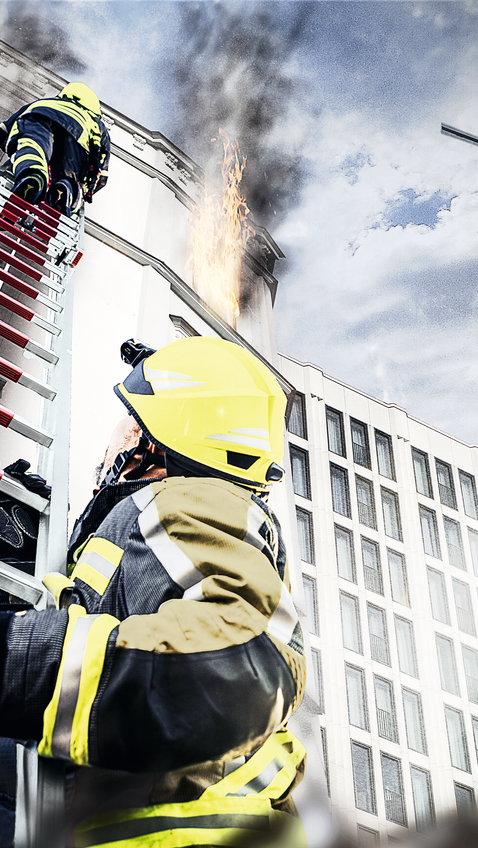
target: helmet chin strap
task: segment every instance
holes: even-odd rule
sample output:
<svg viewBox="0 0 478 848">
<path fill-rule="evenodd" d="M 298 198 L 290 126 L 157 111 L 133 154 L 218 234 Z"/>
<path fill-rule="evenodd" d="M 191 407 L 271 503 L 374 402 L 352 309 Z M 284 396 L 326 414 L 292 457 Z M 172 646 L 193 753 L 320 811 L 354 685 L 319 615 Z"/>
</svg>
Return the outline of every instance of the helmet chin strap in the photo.
<svg viewBox="0 0 478 848">
<path fill-rule="evenodd" d="M 140 439 L 139 444 L 127 451 L 120 452 L 117 456 L 113 464 L 108 470 L 102 482 L 101 486 L 117 483 L 123 471 L 130 459 L 136 455 L 141 454 L 141 458 L 137 466 L 123 476 L 125 480 L 136 480 L 140 478 L 152 464 L 161 467 L 165 467 L 165 460 L 162 454 L 153 453 L 148 449 L 149 439 L 143 434 Z"/>
</svg>

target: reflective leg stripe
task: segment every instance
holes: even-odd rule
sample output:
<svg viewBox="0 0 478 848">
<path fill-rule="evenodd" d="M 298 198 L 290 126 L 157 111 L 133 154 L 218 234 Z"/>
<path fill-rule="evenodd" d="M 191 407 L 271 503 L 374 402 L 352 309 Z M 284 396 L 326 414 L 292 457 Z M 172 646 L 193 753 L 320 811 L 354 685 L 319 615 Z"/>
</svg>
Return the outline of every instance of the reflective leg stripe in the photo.
<svg viewBox="0 0 478 848">
<path fill-rule="evenodd" d="M 69 608 L 69 622 L 65 638 L 62 658 L 52 699 L 44 714 L 43 737 L 38 747 L 39 754 L 71 760 L 79 765 L 88 765 L 88 756 L 89 722 L 92 705 L 97 692 L 103 668 L 106 648 L 111 631 L 119 624 L 118 620 L 109 615 L 87 616 L 84 608 L 74 605 Z"/>
<path fill-rule="evenodd" d="M 286 729 L 277 732 L 267 740 L 255 754 L 217 783 L 207 788 L 200 798 L 207 798 L 231 796 L 260 796 L 276 800 L 286 793 L 296 777 L 297 768 L 305 758 L 306 752 L 304 748 L 292 733 Z"/>
<path fill-rule="evenodd" d="M 46 162 L 46 157 L 45 152 L 39 143 L 32 139 L 26 137 L 22 137 L 19 141 L 17 147 L 17 151 L 25 147 L 32 148 L 37 151 L 37 152 Z"/>
<path fill-rule="evenodd" d="M 244 845 L 246 841 L 268 833 L 270 828 L 270 802 L 266 799 L 221 798 L 155 806 L 103 813 L 86 820 L 75 830 L 74 841 L 75 848 L 91 848 L 96 845 L 105 848 L 129 848 L 133 846 L 144 846 L 148 848 L 183 848 L 187 846 Z"/>
<path fill-rule="evenodd" d="M 84 548 L 78 562 L 71 575 L 71 579 L 78 578 L 95 590 L 99 595 L 103 595 L 110 581 L 119 565 L 124 552 L 122 548 L 107 540 L 99 537 L 93 537 Z"/>
<path fill-rule="evenodd" d="M 299 620 L 291 597 L 285 585 L 283 585 L 280 601 L 276 609 L 270 619 L 266 632 L 274 636 L 287 645 L 291 640 Z"/>
</svg>

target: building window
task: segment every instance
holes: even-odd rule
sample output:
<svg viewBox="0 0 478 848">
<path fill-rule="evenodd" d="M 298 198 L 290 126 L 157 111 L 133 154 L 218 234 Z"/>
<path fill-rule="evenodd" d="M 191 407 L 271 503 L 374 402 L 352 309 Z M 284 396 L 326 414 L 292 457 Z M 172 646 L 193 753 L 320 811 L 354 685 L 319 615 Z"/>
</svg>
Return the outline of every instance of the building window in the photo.
<svg viewBox="0 0 478 848">
<path fill-rule="evenodd" d="M 371 468 L 367 425 L 358 421 L 351 419 L 351 428 L 353 455 L 353 459 L 355 463 L 367 468 Z"/>
<path fill-rule="evenodd" d="M 439 497 L 442 504 L 451 508 L 457 509 L 456 499 L 451 466 L 437 459 L 435 460 L 439 491 Z"/>
<path fill-rule="evenodd" d="M 329 451 L 343 457 L 346 457 L 346 452 L 344 435 L 343 418 L 342 413 L 336 410 L 326 407 L 326 419 Z"/>
<path fill-rule="evenodd" d="M 379 548 L 378 544 L 362 537 L 361 542 L 364 579 L 365 588 L 377 593 L 383 595 L 383 589 L 381 568 Z"/>
<path fill-rule="evenodd" d="M 302 561 L 312 564 L 315 562 L 314 551 L 313 521 L 311 513 L 296 506 L 296 513 L 299 542 L 300 555 Z"/>
<path fill-rule="evenodd" d="M 342 592 L 340 594 L 342 620 L 343 640 L 344 647 L 361 654 L 363 653 L 359 612 L 358 605 L 358 598 Z"/>
<path fill-rule="evenodd" d="M 372 482 L 363 478 L 356 476 L 356 485 L 358 508 L 358 512 L 359 522 L 364 525 L 371 528 L 376 529 L 376 516 Z"/>
<path fill-rule="evenodd" d="M 474 814 L 476 810 L 475 805 L 475 799 L 474 790 L 470 787 L 464 786 L 455 782 L 454 785 L 458 818 L 468 818 Z"/>
<path fill-rule="evenodd" d="M 436 634 L 436 644 L 441 683 L 441 689 L 455 695 L 460 695 L 453 641 L 442 635 Z"/>
<path fill-rule="evenodd" d="M 465 514 L 470 517 L 475 519 L 478 517 L 477 512 L 477 502 L 475 480 L 474 476 L 462 471 L 459 471 L 459 475 L 462 494 Z"/>
<path fill-rule="evenodd" d="M 367 603 L 368 620 L 370 637 L 371 655 L 372 659 L 384 664 L 390 665 L 390 659 L 385 610 Z"/>
<path fill-rule="evenodd" d="M 436 515 L 434 511 L 420 505 L 419 508 L 422 533 L 423 542 L 425 553 L 436 558 L 441 559 L 441 553 L 438 535 L 438 530 L 437 526 Z"/>
<path fill-rule="evenodd" d="M 430 775 L 428 771 L 412 765 L 410 769 L 411 775 L 412 791 L 414 804 L 416 828 L 418 832 L 427 832 L 435 821 L 435 816 Z"/>
<path fill-rule="evenodd" d="M 427 454 L 420 451 L 412 447 L 412 455 L 416 487 L 417 492 L 430 498 L 433 498 L 433 494 L 430 475 L 428 458 Z"/>
<path fill-rule="evenodd" d="M 381 488 L 382 507 L 384 524 L 384 530 L 386 535 L 399 541 L 402 541 L 402 533 L 398 497 L 396 493 L 383 488 Z"/>
<path fill-rule="evenodd" d="M 376 804 L 374 786 L 374 780 L 371 749 L 367 746 L 351 741 L 352 765 L 354 781 L 355 799 L 355 804 L 357 808 L 368 812 L 376 814 Z"/>
<path fill-rule="evenodd" d="M 326 728 L 321 727 L 321 738 L 323 755 L 324 767 L 327 785 L 328 795 L 330 798 L 330 782 L 329 761 L 328 754 L 327 735 Z"/>
<path fill-rule="evenodd" d="M 332 496 L 333 511 L 350 518 L 350 503 L 348 483 L 347 470 L 331 463 L 330 467 Z"/>
<path fill-rule="evenodd" d="M 353 538 L 352 532 L 335 524 L 335 538 L 336 552 L 337 568 L 339 576 L 352 582 L 356 583 L 355 563 Z"/>
<path fill-rule="evenodd" d="M 434 619 L 449 625 L 450 621 L 449 611 L 446 592 L 444 575 L 440 572 L 431 568 L 427 568 L 429 590 L 431 603 L 432 615 Z"/>
<path fill-rule="evenodd" d="M 478 652 L 470 647 L 462 645 L 462 651 L 467 689 L 469 701 L 478 705 Z"/>
<path fill-rule="evenodd" d="M 466 565 L 464 555 L 461 531 L 459 523 L 451 519 L 444 516 L 444 524 L 449 560 L 450 564 L 465 571 L 466 569 Z"/>
<path fill-rule="evenodd" d="M 478 576 L 478 533 L 470 528 L 468 528 L 468 534 L 471 552 L 473 568 L 475 576 Z"/>
<path fill-rule="evenodd" d="M 411 621 L 395 615 L 395 626 L 397 642 L 397 647 L 400 671 L 414 677 L 418 678 L 418 670 L 413 629 L 413 625 Z"/>
<path fill-rule="evenodd" d="M 473 636 L 476 636 L 476 631 L 469 586 L 463 582 L 453 579 L 452 581 L 457 615 L 458 627 L 459 630 Z"/>
<path fill-rule="evenodd" d="M 374 848 L 379 844 L 378 840 L 379 834 L 375 831 L 369 829 L 359 825 L 357 827 L 358 840 L 358 844 L 359 848 Z"/>
<path fill-rule="evenodd" d="M 310 478 L 308 452 L 289 444 L 292 476 L 293 488 L 295 494 L 305 498 L 310 499 Z"/>
<path fill-rule="evenodd" d="M 474 717 L 472 717 L 472 725 L 474 742 L 475 752 L 477 758 L 478 760 L 478 719 Z"/>
<path fill-rule="evenodd" d="M 320 713 L 324 713 L 324 696 L 323 683 L 322 664 L 321 653 L 312 647 L 311 651 L 315 690 L 316 694 L 316 698 Z"/>
<path fill-rule="evenodd" d="M 386 815 L 386 819 L 406 826 L 406 814 L 400 761 L 381 752 L 382 773 Z"/>
<path fill-rule="evenodd" d="M 393 742 L 399 742 L 398 735 L 395 706 L 393 691 L 393 685 L 391 681 L 378 677 L 374 676 L 374 684 L 376 708 L 378 731 L 379 736 L 387 739 Z"/>
<path fill-rule="evenodd" d="M 408 607 L 410 606 L 408 584 L 405 559 L 403 555 L 389 549 L 387 549 L 387 554 L 390 577 L 392 599 L 397 602 Z"/>
<path fill-rule="evenodd" d="M 375 435 L 376 449 L 379 473 L 381 475 L 390 479 L 395 480 L 395 471 L 391 436 L 376 430 Z"/>
<path fill-rule="evenodd" d="M 305 398 L 303 394 L 296 392 L 294 398 L 287 428 L 290 433 L 307 440 L 306 410 L 305 412 Z"/>
<path fill-rule="evenodd" d="M 319 628 L 318 613 L 316 593 L 316 582 L 314 578 L 304 575 L 303 576 L 303 586 L 305 598 L 309 632 L 316 635 L 319 635 Z"/>
<path fill-rule="evenodd" d="M 420 694 L 406 688 L 402 688 L 402 693 L 407 736 L 408 747 L 413 750 L 424 754 L 428 754 L 426 739 L 421 700 Z"/>
<path fill-rule="evenodd" d="M 369 727 L 365 679 L 364 674 L 364 670 L 345 663 L 345 670 L 349 723 L 368 731 Z"/>
<path fill-rule="evenodd" d="M 463 713 L 460 711 L 445 705 L 445 715 L 451 762 L 452 766 L 467 772 L 471 772 L 468 748 L 465 732 Z"/>
</svg>

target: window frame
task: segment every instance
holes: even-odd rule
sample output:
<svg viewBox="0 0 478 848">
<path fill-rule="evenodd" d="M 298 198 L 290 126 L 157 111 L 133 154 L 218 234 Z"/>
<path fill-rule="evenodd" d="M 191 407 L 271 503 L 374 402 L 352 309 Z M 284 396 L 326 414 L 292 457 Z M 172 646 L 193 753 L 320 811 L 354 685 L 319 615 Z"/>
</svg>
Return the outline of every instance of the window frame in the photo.
<svg viewBox="0 0 478 848">
<path fill-rule="evenodd" d="M 315 578 L 306 574 L 302 574 L 302 582 L 306 607 L 307 618 L 309 625 L 309 632 L 313 635 L 319 636 L 320 634 L 319 614 L 317 596 L 317 582 Z M 306 586 L 311 586 L 310 590 L 311 594 L 309 596 Z M 312 624 L 315 629 L 310 629 Z M 311 617 L 313 621 L 309 621 Z"/>
<path fill-rule="evenodd" d="M 441 690 L 450 694 L 460 696 L 460 689 L 454 641 L 453 639 L 441 633 L 435 632 L 435 641 L 441 686 Z M 446 669 L 443 664 L 446 659 L 444 655 L 440 653 L 439 644 L 448 643 L 449 649 L 450 666 L 453 680 L 449 682 L 453 685 L 453 690 L 444 685 L 447 681 L 448 676 L 446 673 Z"/>
<path fill-rule="evenodd" d="M 301 558 L 301 561 L 315 566 L 316 559 L 315 556 L 315 541 L 313 525 L 313 514 L 309 511 L 295 504 L 297 528 L 299 543 L 299 550 Z M 301 526 L 300 522 L 305 516 L 306 518 L 307 531 L 308 541 L 305 546 L 310 552 L 310 559 L 304 558 L 303 553 L 308 554 L 307 550 L 303 551 L 303 544 L 304 538 L 301 534 L 300 526 L 305 527 L 304 522 Z M 300 515 L 302 519 L 298 519 Z"/>
<path fill-rule="evenodd" d="M 410 609 L 411 606 L 406 559 L 405 555 L 399 552 L 387 547 L 387 560 L 388 566 L 392 600 Z M 390 563 L 391 561 L 391 556 L 397 557 L 401 560 L 402 581 L 404 589 L 404 593 L 405 601 L 394 596 L 394 584 L 395 582 L 392 576 L 392 571 Z"/>
<path fill-rule="evenodd" d="M 335 455 L 345 458 L 347 457 L 346 449 L 345 434 L 343 414 L 342 412 L 332 407 L 327 406 L 325 407 L 326 415 L 326 426 L 328 450 Z M 330 436 L 329 421 L 331 422 L 338 423 L 338 435 L 341 448 L 341 452 L 335 451 L 331 446 L 332 441 Z M 338 416 L 335 420 L 334 416 Z"/>
<path fill-rule="evenodd" d="M 401 518 L 400 505 L 398 493 L 385 487 L 381 486 L 381 494 L 382 512 L 384 528 L 384 533 L 388 538 L 392 538 L 396 541 L 403 542 L 403 535 Z M 397 530 L 397 536 L 387 532 L 388 526 L 388 521 L 386 515 L 385 508 L 384 495 L 390 496 L 394 505 L 395 519 Z"/>
<path fill-rule="evenodd" d="M 349 724 L 354 727 L 357 727 L 365 731 L 370 731 L 370 721 L 368 705 L 367 692 L 364 668 L 355 665 L 346 661 L 344 664 L 345 666 L 345 674 L 346 690 Z M 364 724 L 358 724 L 352 721 L 350 703 L 351 703 L 347 672 L 349 669 L 353 672 L 357 672 L 360 679 L 361 709 L 364 720 Z"/>
<path fill-rule="evenodd" d="M 299 438 L 306 440 L 308 439 L 306 407 L 306 402 L 304 394 L 296 390 L 295 393 L 291 408 L 291 412 L 287 424 L 287 429 L 289 433 L 291 433 Z M 300 410 L 296 414 L 297 420 L 300 420 L 300 426 L 297 428 L 302 430 L 302 432 L 298 432 L 292 428 L 294 412 L 300 405 Z"/>
<path fill-rule="evenodd" d="M 419 494 L 434 500 L 433 488 L 430 471 L 429 457 L 427 453 L 419 449 L 412 446 L 411 448 L 412 460 L 414 475 L 416 492 Z M 424 461 L 425 477 L 427 484 L 427 492 L 422 491 L 419 487 L 419 482 L 417 478 L 417 474 L 415 462 L 419 457 Z M 419 475 L 423 477 L 423 474 Z"/>
<path fill-rule="evenodd" d="M 366 812 L 376 815 L 377 811 L 376 793 L 375 780 L 373 762 L 373 755 L 371 746 L 365 744 L 352 739 L 351 742 L 351 750 L 352 772 L 354 789 L 355 807 Z M 371 808 L 364 806 L 360 806 L 358 802 L 359 791 L 357 786 L 358 782 L 356 778 L 356 765 L 357 767 L 357 772 L 361 765 L 354 760 L 353 750 L 359 748 L 366 752 L 368 765 L 368 773 L 371 801 Z"/>
<path fill-rule="evenodd" d="M 405 686 L 402 686 L 402 701 L 404 714 L 407 744 L 409 749 L 428 756 L 428 747 L 423 710 L 422 698 L 420 693 Z M 410 742 L 412 729 L 407 719 L 407 710 L 405 704 L 405 693 L 408 695 L 412 695 L 416 700 L 415 702 L 417 706 L 417 722 L 419 730 L 419 735 L 422 742 L 422 747 L 420 748 L 414 747 Z"/>
<path fill-rule="evenodd" d="M 380 755 L 382 774 L 382 782 L 385 804 L 385 816 L 387 821 L 391 821 L 401 825 L 407 827 L 407 816 L 406 801 L 404 792 L 404 788 L 402 768 L 402 763 L 399 758 L 388 753 L 389 752 L 380 751 Z M 398 783 L 401 791 L 398 793 L 386 786 L 384 768 L 384 759 L 392 761 L 396 763 L 397 769 Z M 400 797 L 402 810 L 402 819 L 394 818 L 389 812 L 390 808 L 387 803 L 387 797 L 386 792 L 387 790 Z"/>
<path fill-rule="evenodd" d="M 399 667 L 400 671 L 415 679 L 419 679 L 419 671 L 413 623 L 410 619 L 394 614 L 394 622 L 397 647 L 397 652 L 399 663 Z M 413 673 L 404 668 L 402 668 L 402 657 L 400 649 L 401 642 L 399 638 L 399 632 L 397 626 L 399 622 L 407 625 L 407 631 L 410 637 L 409 647 L 410 647 L 411 666 L 413 669 Z"/>
<path fill-rule="evenodd" d="M 358 654 L 363 655 L 363 640 L 361 623 L 360 612 L 359 598 L 356 596 L 341 590 L 339 594 L 341 617 L 343 644 L 344 648 Z M 342 600 L 344 598 L 353 602 L 353 607 L 355 611 L 355 621 L 358 648 L 351 647 L 345 644 L 344 618 Z"/>
<path fill-rule="evenodd" d="M 341 515 L 347 518 L 351 518 L 351 509 L 350 492 L 348 474 L 348 470 L 344 467 L 331 462 L 330 467 L 331 493 L 332 505 L 332 509 L 334 513 Z M 336 505 L 334 497 L 333 472 L 340 472 L 340 478 L 344 484 L 344 489 L 345 505 L 348 512 L 340 512 L 336 509 Z M 338 477 L 334 478 L 338 480 Z"/>
<path fill-rule="evenodd" d="M 377 530 L 377 518 L 374 491 L 373 481 L 356 474 L 355 473 L 356 495 L 357 501 L 358 519 L 360 524 L 371 529 Z M 370 495 L 370 503 L 365 502 L 359 498 L 359 485 L 363 485 Z M 371 522 L 362 520 L 365 517 L 365 508 L 369 513 Z"/>
<path fill-rule="evenodd" d="M 395 695 L 393 681 L 389 679 L 376 674 L 373 675 L 374 687 L 374 692 L 376 712 L 378 735 L 380 738 L 384 738 L 395 743 L 399 743 L 399 736 L 395 700 Z M 381 724 L 383 727 L 383 721 L 379 714 L 379 710 L 382 712 L 388 712 L 378 707 L 377 692 L 377 683 L 382 683 L 387 685 L 389 690 L 390 704 L 391 708 L 390 715 L 390 725 L 392 729 L 392 735 L 388 735 L 382 732 L 381 731 Z"/>
<path fill-rule="evenodd" d="M 463 571 L 467 571 L 461 528 L 460 522 L 448 516 L 443 515 L 444 527 L 448 558 L 450 565 Z M 456 529 L 458 541 L 458 545 L 456 545 L 451 541 L 450 541 L 448 528 L 453 526 Z M 455 551 L 455 549 L 459 551 L 459 555 Z"/>
<path fill-rule="evenodd" d="M 367 601 L 367 621 L 369 630 L 370 650 L 371 659 L 384 665 L 391 668 L 390 642 L 389 639 L 386 613 L 385 609 Z M 372 610 L 380 613 L 382 624 L 383 636 L 372 633 L 370 625 L 371 618 L 370 613 Z M 374 636 L 378 639 L 382 639 L 384 643 L 384 651 L 382 656 L 385 656 L 385 660 L 378 657 L 379 652 L 375 653 L 373 646 L 372 636 Z"/>
<path fill-rule="evenodd" d="M 458 471 L 463 504 L 465 515 L 470 518 L 474 519 L 478 519 L 478 500 L 477 496 L 475 476 L 460 469 Z M 470 484 L 474 507 L 473 514 L 467 513 L 467 500 L 464 493 L 463 482 L 464 479 L 468 480 Z"/>
<path fill-rule="evenodd" d="M 435 465 L 437 477 L 439 495 L 439 499 L 441 504 L 457 511 L 457 504 L 456 493 L 454 483 L 452 466 L 448 463 L 435 457 Z M 447 486 L 440 482 L 439 468 L 445 470 L 448 474 L 450 485 Z M 449 500 L 443 498 L 445 488 L 449 491 L 450 495 Z"/>
<path fill-rule="evenodd" d="M 371 458 L 369 437 L 367 424 L 351 417 L 350 420 L 350 427 L 352 448 L 353 463 L 371 470 Z M 354 441 L 354 427 L 358 429 L 363 433 L 364 439 L 364 445 Z M 363 451 L 363 456 L 359 459 L 357 458 L 358 454 L 360 457 L 360 451 Z"/>
<path fill-rule="evenodd" d="M 377 459 L 377 465 L 380 476 L 396 481 L 396 474 L 394 457 L 392 439 L 390 435 L 382 431 L 375 429 L 374 433 Z M 382 438 L 387 445 L 388 449 L 388 457 L 390 468 L 390 475 L 385 473 L 381 468 L 380 454 L 378 447 L 378 438 Z"/>
<path fill-rule="evenodd" d="M 292 484 L 294 494 L 307 500 L 311 500 L 311 478 L 310 469 L 309 452 L 306 450 L 290 442 L 289 443 L 289 450 L 291 470 Z M 303 466 L 304 470 L 305 488 L 306 494 L 296 490 L 293 470 L 294 468 L 293 455 L 302 456 L 304 460 L 304 464 Z"/>
<path fill-rule="evenodd" d="M 338 576 L 352 583 L 357 584 L 356 564 L 355 555 L 355 551 L 353 531 L 351 529 L 342 527 L 334 522 L 334 535 L 337 571 Z M 349 541 L 350 563 L 352 578 L 348 577 L 343 573 L 341 573 L 340 564 L 339 549 L 337 541 L 337 531 L 339 531 L 348 537 Z"/>
<path fill-rule="evenodd" d="M 380 546 L 377 542 L 361 535 L 361 552 L 364 581 L 364 585 L 366 589 L 380 595 L 384 596 L 383 578 L 380 551 Z M 375 551 L 375 561 L 378 565 L 375 569 L 366 564 L 364 554 L 364 544 L 370 546 Z M 371 572 L 373 572 L 374 576 L 372 579 Z"/>
<path fill-rule="evenodd" d="M 420 523 L 424 553 L 436 559 L 442 560 L 441 548 L 438 529 L 438 525 L 436 511 L 429 508 L 420 503 L 418 503 Z M 426 516 L 430 516 L 434 533 L 429 535 L 432 542 L 431 547 L 434 551 L 427 550 L 425 537 L 422 519 Z"/>
<path fill-rule="evenodd" d="M 451 766 L 471 775 L 471 764 L 463 711 L 453 707 L 448 704 L 444 704 L 445 722 L 447 730 L 447 735 L 450 757 Z M 463 754 L 463 759 L 465 763 L 465 768 L 453 762 L 453 756 L 452 745 L 450 739 L 449 725 L 447 719 L 447 714 L 449 715 L 451 712 L 459 717 L 460 731 L 460 736 L 462 744 Z"/>
</svg>

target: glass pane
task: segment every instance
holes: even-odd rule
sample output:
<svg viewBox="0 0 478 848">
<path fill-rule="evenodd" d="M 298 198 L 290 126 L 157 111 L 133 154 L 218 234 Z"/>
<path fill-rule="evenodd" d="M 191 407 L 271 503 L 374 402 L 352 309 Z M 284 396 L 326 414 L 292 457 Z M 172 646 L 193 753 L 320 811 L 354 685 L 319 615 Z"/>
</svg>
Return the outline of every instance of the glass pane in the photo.
<svg viewBox="0 0 478 848">
<path fill-rule="evenodd" d="M 352 762 L 353 770 L 356 808 L 373 813 L 376 813 L 375 804 L 375 796 L 373 784 L 373 774 L 370 749 L 352 741 Z"/>
<path fill-rule="evenodd" d="M 430 479 L 428 464 L 428 459 L 426 455 L 412 448 L 412 453 L 414 470 L 417 492 L 428 497 L 432 497 L 432 493 Z"/>
<path fill-rule="evenodd" d="M 345 516 L 350 517 L 350 510 L 348 494 L 347 479 L 347 471 L 331 464 L 330 470 L 331 474 L 332 500 L 334 511 Z"/>
<path fill-rule="evenodd" d="M 436 640 L 438 659 L 442 689 L 452 694 L 459 695 L 459 688 L 453 642 L 445 637 L 436 634 Z"/>
<path fill-rule="evenodd" d="M 387 550 L 392 596 L 393 600 L 406 606 L 410 606 L 405 559 L 402 555 L 390 550 Z"/>
<path fill-rule="evenodd" d="M 358 507 L 359 522 L 369 527 L 376 529 L 375 507 L 374 503 L 372 482 L 356 477 L 356 483 Z"/>
<path fill-rule="evenodd" d="M 353 456 L 354 462 L 370 469 L 370 456 L 368 442 L 367 425 L 351 420 L 351 428 L 353 452 Z"/>
<path fill-rule="evenodd" d="M 382 753 L 381 755 L 383 784 L 385 801 L 386 819 L 403 824 L 406 824 L 406 816 L 402 785 L 400 764 L 396 759 L 389 757 Z"/>
<path fill-rule="evenodd" d="M 446 721 L 449 745 L 451 762 L 453 766 L 464 771 L 470 772 L 470 764 L 463 717 L 462 713 L 449 707 L 445 706 L 445 717 Z"/>
<path fill-rule="evenodd" d="M 478 705 L 478 652 L 467 646 L 462 645 L 462 650 L 467 689 L 469 701 Z"/>
<path fill-rule="evenodd" d="M 307 438 L 304 397 L 301 393 L 296 392 L 294 399 L 288 424 L 288 431 L 300 437 L 305 439 Z"/>
<path fill-rule="evenodd" d="M 381 490 L 382 500 L 382 504 L 385 534 L 397 540 L 401 541 L 402 537 L 398 501 L 396 494 L 387 490 L 383 489 Z"/>
<path fill-rule="evenodd" d="M 298 529 L 299 545 L 301 560 L 312 564 L 314 563 L 313 546 L 312 515 L 309 513 L 296 507 L 297 529 Z"/>
<path fill-rule="evenodd" d="M 425 553 L 426 553 L 436 558 L 441 558 L 441 553 L 439 544 L 435 513 L 421 506 L 419 507 L 423 541 Z"/>
<path fill-rule="evenodd" d="M 353 541 L 351 532 L 335 525 L 335 532 L 336 552 L 338 575 L 352 582 L 356 582 L 354 557 L 353 550 Z"/>
<path fill-rule="evenodd" d="M 321 737 L 323 756 L 325 772 L 327 784 L 328 794 L 330 797 L 330 776 L 329 769 L 328 748 L 327 741 L 326 728 L 321 727 Z"/>
<path fill-rule="evenodd" d="M 422 832 L 427 831 L 434 822 L 435 816 L 431 790 L 431 783 L 429 773 L 411 765 L 411 778 L 417 831 Z"/>
<path fill-rule="evenodd" d="M 394 742 L 398 742 L 398 737 L 396 725 L 392 683 L 389 681 L 375 677 L 374 682 L 378 730 L 379 736 L 386 738 Z"/>
<path fill-rule="evenodd" d="M 321 656 L 319 651 L 312 649 L 311 652 L 314 677 L 314 682 L 317 701 L 320 713 L 324 713 L 323 679 L 322 676 L 322 669 Z"/>
<path fill-rule="evenodd" d="M 382 578 L 379 555 L 378 545 L 366 539 L 362 538 L 361 542 L 365 589 L 366 588 L 379 594 L 383 594 Z"/>
<path fill-rule="evenodd" d="M 290 454 L 292 478 L 294 493 L 305 498 L 310 498 L 309 483 L 308 453 L 292 446 L 290 446 Z"/>
<path fill-rule="evenodd" d="M 451 468 L 449 465 L 438 460 L 436 460 L 436 467 L 439 489 L 439 494 L 441 503 L 452 508 L 456 509 L 456 501 Z"/>
<path fill-rule="evenodd" d="M 455 783 L 455 793 L 458 817 L 467 817 L 475 812 L 475 805 L 474 792 L 472 788 L 463 786 Z"/>
<path fill-rule="evenodd" d="M 344 647 L 348 648 L 361 654 L 362 652 L 360 631 L 357 604 L 357 599 L 345 594 L 341 593 L 341 602 L 342 622 Z"/>
<path fill-rule="evenodd" d="M 418 677 L 418 673 L 412 623 L 407 620 L 395 616 L 395 621 L 399 666 L 401 671 L 415 677 Z"/>
<path fill-rule="evenodd" d="M 316 581 L 312 578 L 307 576 L 303 576 L 303 585 L 305 598 L 308 623 L 310 633 L 318 635 L 319 631 L 318 622 L 318 617 L 316 593 Z"/>
<path fill-rule="evenodd" d="M 395 478 L 392 447 L 390 437 L 385 434 L 380 433 L 376 431 L 375 435 L 376 441 L 377 456 L 379 472 L 381 475 L 394 480 Z"/>
<path fill-rule="evenodd" d="M 473 736 L 474 738 L 475 752 L 478 760 L 478 719 L 472 717 Z"/>
<path fill-rule="evenodd" d="M 472 561 L 473 565 L 473 569 L 476 576 L 478 576 L 478 533 L 470 528 L 468 528 L 468 534 L 471 552 Z"/>
<path fill-rule="evenodd" d="M 452 580 L 458 623 L 459 630 L 475 637 L 476 632 L 470 593 L 469 586 L 457 580 Z"/>
<path fill-rule="evenodd" d="M 422 714 L 420 694 L 404 688 L 402 691 L 408 744 L 409 748 L 427 755 L 427 748 Z"/>
<path fill-rule="evenodd" d="M 343 434 L 343 422 L 342 415 L 340 412 L 327 408 L 326 413 L 326 418 L 329 450 L 334 453 L 341 456 L 345 456 L 345 448 Z"/>
<path fill-rule="evenodd" d="M 368 618 L 370 635 L 371 657 L 377 661 L 390 666 L 390 660 L 386 627 L 385 615 L 384 611 L 371 605 L 367 605 Z"/>
<path fill-rule="evenodd" d="M 460 526 L 459 524 L 451 519 L 444 517 L 444 524 L 447 543 L 447 547 L 450 564 L 463 570 L 466 570 Z"/>
<path fill-rule="evenodd" d="M 350 724 L 361 728 L 365 730 L 369 730 L 368 719 L 368 712 L 366 707 L 364 674 L 363 670 L 347 665 L 346 666 L 346 678 L 347 696 L 349 719 Z"/>
<path fill-rule="evenodd" d="M 477 519 L 477 514 L 474 477 L 465 473 L 460 470 L 459 474 L 462 493 L 465 513 L 467 516 Z"/>
<path fill-rule="evenodd" d="M 432 612 L 433 618 L 446 624 L 450 624 L 450 619 L 446 593 L 444 575 L 440 572 L 429 568 L 427 569 Z"/>
</svg>

